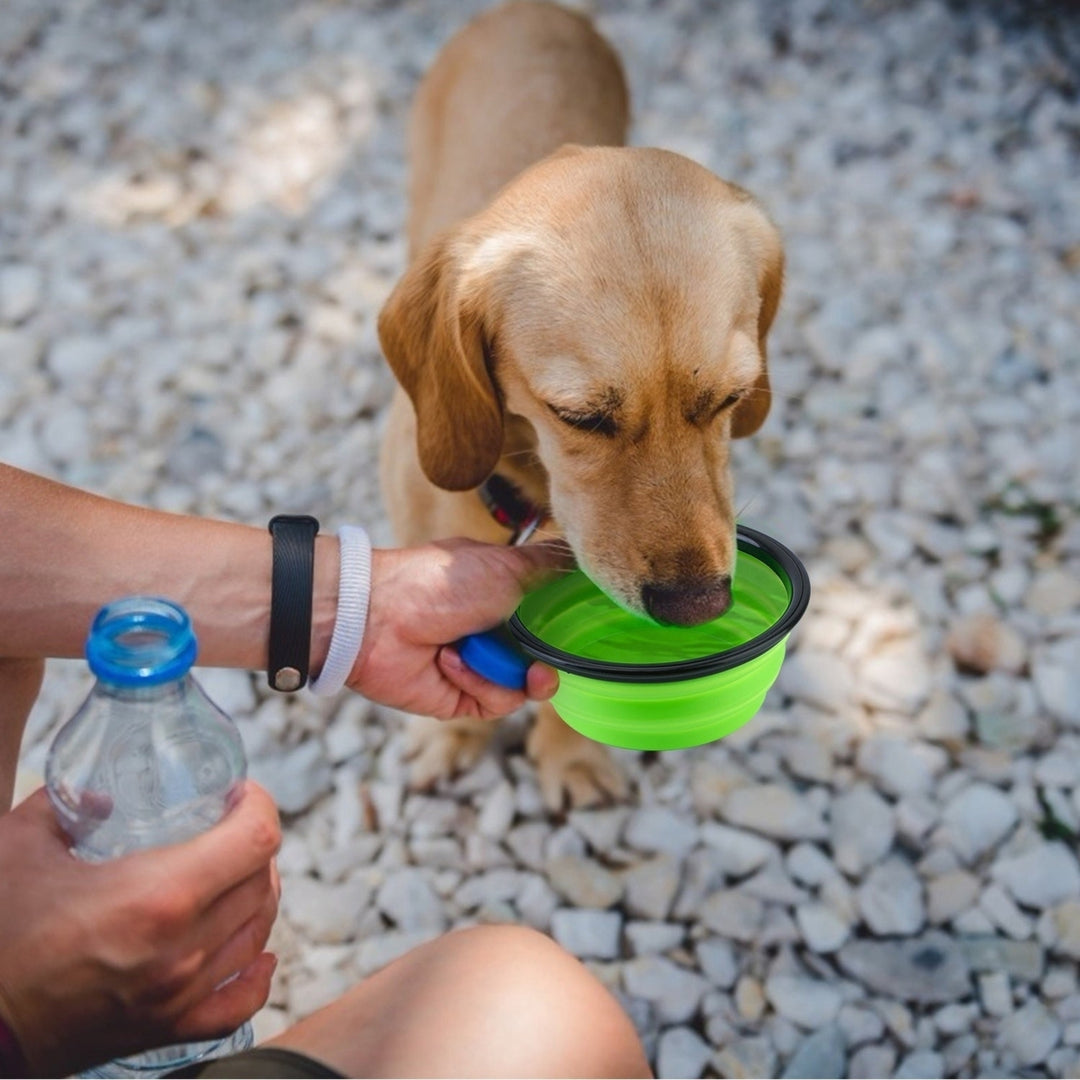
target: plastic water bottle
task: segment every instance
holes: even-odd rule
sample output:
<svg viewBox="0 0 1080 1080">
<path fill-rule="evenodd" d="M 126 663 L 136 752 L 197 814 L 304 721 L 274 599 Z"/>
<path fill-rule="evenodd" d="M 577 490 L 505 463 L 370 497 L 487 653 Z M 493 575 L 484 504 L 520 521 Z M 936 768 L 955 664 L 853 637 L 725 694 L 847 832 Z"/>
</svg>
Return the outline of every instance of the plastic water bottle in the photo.
<svg viewBox="0 0 1080 1080">
<path fill-rule="evenodd" d="M 198 647 L 189 617 L 179 605 L 158 598 L 129 597 L 107 605 L 94 617 L 86 645 L 86 659 L 97 680 L 85 701 L 58 733 L 47 755 L 45 779 L 51 802 L 77 856 L 99 862 L 133 852 L 188 840 L 214 826 L 225 814 L 229 794 L 246 776 L 246 759 L 236 724 L 209 699 L 190 673 Z M 249 1022 L 226 1038 L 161 1048 L 96 1066 L 82 1075 L 102 1077 L 156 1076 L 194 1062 L 246 1049 L 254 1040 Z"/>
</svg>

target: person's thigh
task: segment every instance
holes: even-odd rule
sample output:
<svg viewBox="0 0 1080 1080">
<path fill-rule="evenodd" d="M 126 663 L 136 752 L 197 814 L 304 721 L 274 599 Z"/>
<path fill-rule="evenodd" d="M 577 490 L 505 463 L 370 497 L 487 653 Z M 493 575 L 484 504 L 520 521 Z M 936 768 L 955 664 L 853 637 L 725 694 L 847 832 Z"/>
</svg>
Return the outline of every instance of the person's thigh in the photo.
<svg viewBox="0 0 1080 1080">
<path fill-rule="evenodd" d="M 485 926 L 452 932 L 418 948 L 368 978 L 337 1001 L 311 1015 L 265 1045 L 289 1048 L 334 1067 L 349 1076 L 502 1076 L 650 1076 L 650 1070 L 634 1026 L 615 999 L 579 961 L 541 933 L 515 926 Z"/>
</svg>

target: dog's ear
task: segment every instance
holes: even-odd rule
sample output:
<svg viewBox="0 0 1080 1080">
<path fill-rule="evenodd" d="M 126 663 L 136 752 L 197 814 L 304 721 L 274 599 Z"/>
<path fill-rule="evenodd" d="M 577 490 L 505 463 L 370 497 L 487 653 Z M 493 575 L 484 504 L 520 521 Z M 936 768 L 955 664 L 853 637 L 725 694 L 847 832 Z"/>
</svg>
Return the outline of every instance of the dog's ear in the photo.
<svg viewBox="0 0 1080 1080">
<path fill-rule="evenodd" d="M 447 490 L 466 490 L 483 482 L 494 468 L 503 445 L 503 412 L 499 394 L 488 369 L 485 344 L 482 284 L 474 279 L 467 289 L 452 233 L 435 240 L 417 256 L 391 294 L 379 315 L 378 330 L 383 351 L 401 386 L 409 395 L 417 416 L 417 441 L 420 464 L 431 482 Z"/>
<path fill-rule="evenodd" d="M 771 222 L 766 221 L 764 231 L 759 239 L 764 241 L 760 251 L 759 289 L 760 303 L 758 318 L 758 347 L 763 368 L 752 390 L 737 404 L 733 413 L 731 429 L 732 437 L 739 438 L 751 435 L 759 429 L 767 417 L 771 404 L 771 390 L 768 372 L 766 339 L 778 309 L 783 286 L 784 254 L 779 234 Z"/>
</svg>

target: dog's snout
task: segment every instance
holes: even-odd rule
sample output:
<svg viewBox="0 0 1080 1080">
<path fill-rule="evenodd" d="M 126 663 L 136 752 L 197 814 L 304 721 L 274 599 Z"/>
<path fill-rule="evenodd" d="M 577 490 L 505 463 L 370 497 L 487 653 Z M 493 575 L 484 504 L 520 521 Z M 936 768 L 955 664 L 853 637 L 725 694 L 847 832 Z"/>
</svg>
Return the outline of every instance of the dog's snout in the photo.
<svg viewBox="0 0 1080 1080">
<path fill-rule="evenodd" d="M 681 626 L 694 626 L 718 617 L 727 611 L 731 604 L 731 576 L 724 575 L 720 577 L 702 578 L 681 582 L 675 585 L 646 583 L 641 590 L 643 604 L 649 615 L 660 623 Z"/>
</svg>

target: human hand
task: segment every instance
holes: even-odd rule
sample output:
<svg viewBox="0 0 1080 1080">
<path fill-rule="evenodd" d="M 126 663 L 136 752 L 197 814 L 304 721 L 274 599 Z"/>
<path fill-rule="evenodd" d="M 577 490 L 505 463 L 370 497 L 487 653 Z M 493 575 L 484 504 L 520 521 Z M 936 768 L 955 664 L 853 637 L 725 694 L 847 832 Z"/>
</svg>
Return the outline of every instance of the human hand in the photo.
<svg viewBox="0 0 1080 1080">
<path fill-rule="evenodd" d="M 347 684 L 371 699 L 401 709 L 443 719 L 472 717 L 492 720 L 510 713 L 530 699 L 543 700 L 552 696 L 559 685 L 556 671 L 539 662 L 529 666 L 525 691 L 512 690 L 489 682 L 466 666 L 452 644 L 466 635 L 492 628 L 514 611 L 525 592 L 572 565 L 566 546 L 556 541 L 513 547 L 456 539 L 402 549 L 378 549 L 373 552 L 371 600 L 363 644 Z"/>
<path fill-rule="evenodd" d="M 82 862 L 69 852 L 69 841 L 58 825 L 44 788 L 0 818 L 0 958 L 0 1014 L 18 1038 L 32 1075 L 56 1076 L 152 1047 L 218 1037 L 230 1033 L 266 1002 L 276 959 L 263 949 L 276 915 L 280 888 L 273 859 L 281 841 L 277 810 L 266 792 L 249 781 L 219 826 L 189 841 L 100 863 Z"/>
</svg>

